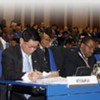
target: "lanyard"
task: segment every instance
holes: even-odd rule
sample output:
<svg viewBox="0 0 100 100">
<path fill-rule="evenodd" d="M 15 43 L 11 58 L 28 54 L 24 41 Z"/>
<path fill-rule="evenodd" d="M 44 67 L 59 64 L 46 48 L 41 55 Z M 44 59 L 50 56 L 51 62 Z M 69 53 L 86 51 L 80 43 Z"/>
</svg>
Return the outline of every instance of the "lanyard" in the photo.
<svg viewBox="0 0 100 100">
<path fill-rule="evenodd" d="M 87 60 L 85 58 L 79 51 L 78 53 L 79 55 L 83 60 L 88 68 L 90 68 L 90 67 Z"/>
</svg>

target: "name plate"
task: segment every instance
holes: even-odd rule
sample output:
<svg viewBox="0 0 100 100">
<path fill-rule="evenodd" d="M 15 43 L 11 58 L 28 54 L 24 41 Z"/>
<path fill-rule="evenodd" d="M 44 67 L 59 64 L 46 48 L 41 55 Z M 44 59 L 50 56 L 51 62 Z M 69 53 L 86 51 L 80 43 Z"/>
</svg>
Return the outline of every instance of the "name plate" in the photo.
<svg viewBox="0 0 100 100">
<path fill-rule="evenodd" d="M 70 77 L 67 77 L 67 81 L 68 87 L 71 86 L 78 86 L 81 85 L 79 86 L 84 85 L 91 85 L 98 84 L 98 80 L 97 80 L 96 76 L 74 76 Z"/>
</svg>

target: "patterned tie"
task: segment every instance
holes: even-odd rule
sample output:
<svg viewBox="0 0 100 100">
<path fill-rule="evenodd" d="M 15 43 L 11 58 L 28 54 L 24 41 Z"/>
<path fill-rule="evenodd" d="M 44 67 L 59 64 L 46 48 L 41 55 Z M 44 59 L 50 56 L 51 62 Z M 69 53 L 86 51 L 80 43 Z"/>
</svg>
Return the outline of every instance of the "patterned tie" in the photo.
<svg viewBox="0 0 100 100">
<path fill-rule="evenodd" d="M 49 53 L 49 54 L 50 61 L 51 71 L 57 71 L 57 67 L 55 63 L 55 62 L 52 51 L 50 50 L 52 49 L 48 49 Z"/>
</svg>

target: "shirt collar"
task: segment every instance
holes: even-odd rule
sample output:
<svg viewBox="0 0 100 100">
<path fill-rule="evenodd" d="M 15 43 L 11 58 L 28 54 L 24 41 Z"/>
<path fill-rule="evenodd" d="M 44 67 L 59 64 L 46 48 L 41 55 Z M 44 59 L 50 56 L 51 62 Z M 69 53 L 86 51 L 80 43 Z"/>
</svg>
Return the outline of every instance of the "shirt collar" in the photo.
<svg viewBox="0 0 100 100">
<path fill-rule="evenodd" d="M 23 57 L 28 56 L 30 59 L 31 55 L 26 54 L 23 50 L 20 44 L 22 55 Z"/>
</svg>

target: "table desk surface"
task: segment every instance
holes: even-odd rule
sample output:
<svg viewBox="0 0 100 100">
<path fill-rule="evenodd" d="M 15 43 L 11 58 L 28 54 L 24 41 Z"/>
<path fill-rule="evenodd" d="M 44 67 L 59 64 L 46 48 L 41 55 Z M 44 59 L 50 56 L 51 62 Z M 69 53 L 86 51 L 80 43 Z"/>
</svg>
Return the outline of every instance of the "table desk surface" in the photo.
<svg viewBox="0 0 100 100">
<path fill-rule="evenodd" d="M 22 86 L 27 86 L 34 87 L 34 86 L 38 87 L 42 87 L 46 89 L 46 94 L 45 94 L 47 98 L 47 100 L 67 100 L 65 99 L 72 100 L 100 100 L 100 84 L 89 86 L 81 86 L 67 87 L 67 85 L 65 84 L 63 85 L 59 84 L 49 85 L 37 84 L 25 83 L 21 82 L 9 81 L 0 81 L 0 84 L 8 84 Z"/>
</svg>

